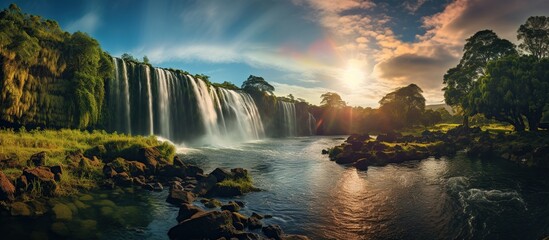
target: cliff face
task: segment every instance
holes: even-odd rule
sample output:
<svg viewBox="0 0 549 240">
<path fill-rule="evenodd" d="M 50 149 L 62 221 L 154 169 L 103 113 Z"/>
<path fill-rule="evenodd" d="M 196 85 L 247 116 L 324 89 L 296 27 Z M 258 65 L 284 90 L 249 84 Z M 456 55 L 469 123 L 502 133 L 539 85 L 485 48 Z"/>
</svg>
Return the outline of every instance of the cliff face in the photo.
<svg viewBox="0 0 549 240">
<path fill-rule="evenodd" d="M 76 127 L 83 128 L 99 122 L 104 92 L 103 87 L 104 78 L 112 74 L 112 64 L 99 47 L 98 43 L 85 34 L 79 32 L 72 34 L 62 31 L 55 21 L 42 19 L 38 16 L 23 14 L 14 4 L 0 13 L 0 121 L 16 125 L 23 125 L 57 127 Z"/>
</svg>

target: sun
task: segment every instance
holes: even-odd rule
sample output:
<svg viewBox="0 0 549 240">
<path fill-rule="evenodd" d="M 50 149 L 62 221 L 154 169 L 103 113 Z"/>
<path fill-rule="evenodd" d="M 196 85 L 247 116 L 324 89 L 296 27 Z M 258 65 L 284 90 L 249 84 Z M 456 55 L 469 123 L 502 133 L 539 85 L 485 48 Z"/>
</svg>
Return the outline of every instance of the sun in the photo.
<svg viewBox="0 0 549 240">
<path fill-rule="evenodd" d="M 350 61 L 345 68 L 342 75 L 342 81 L 344 85 L 351 89 L 353 89 L 362 85 L 365 81 L 366 75 L 363 69 L 363 67 L 353 61 Z"/>
</svg>

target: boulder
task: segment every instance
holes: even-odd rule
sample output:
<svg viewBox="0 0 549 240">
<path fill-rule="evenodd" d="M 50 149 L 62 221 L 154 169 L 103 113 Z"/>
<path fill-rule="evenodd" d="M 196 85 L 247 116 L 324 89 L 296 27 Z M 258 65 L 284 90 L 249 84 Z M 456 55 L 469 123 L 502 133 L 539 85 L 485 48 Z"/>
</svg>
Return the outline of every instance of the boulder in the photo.
<svg viewBox="0 0 549 240">
<path fill-rule="evenodd" d="M 283 231 L 279 225 L 269 225 L 262 228 L 262 231 L 264 235 L 271 239 L 277 240 L 281 240 L 283 237 Z"/>
<path fill-rule="evenodd" d="M 185 167 L 185 165 L 183 161 L 179 158 L 180 157 L 176 155 L 175 157 L 174 155 L 173 164 L 175 166 Z"/>
<path fill-rule="evenodd" d="M 251 216 L 252 217 L 260 220 L 264 218 L 263 216 L 257 213 L 253 212 Z"/>
<path fill-rule="evenodd" d="M 117 173 L 113 168 L 113 167 L 109 165 L 105 165 L 102 170 L 104 175 L 105 175 L 106 178 L 113 178 Z"/>
<path fill-rule="evenodd" d="M 233 177 L 234 178 L 238 179 L 241 178 L 247 178 L 248 176 L 248 171 L 246 169 L 242 168 L 235 168 L 230 170 Z"/>
<path fill-rule="evenodd" d="M 187 204 L 185 203 L 180 206 L 180 207 L 177 218 L 176 218 L 178 223 L 188 219 L 190 218 L 196 214 L 205 212 L 204 210 L 191 204 Z"/>
<path fill-rule="evenodd" d="M 233 177 L 232 173 L 226 170 L 219 168 L 217 168 L 211 172 L 210 175 L 216 176 L 217 182 L 220 182 L 228 178 L 229 178 Z"/>
<path fill-rule="evenodd" d="M 133 183 L 133 179 L 125 172 L 120 172 L 122 173 L 118 173 L 112 177 L 115 184 L 119 186 L 128 187 L 132 185 Z"/>
<path fill-rule="evenodd" d="M 43 151 L 32 155 L 29 160 L 28 163 L 29 166 L 43 166 L 46 164 L 47 156 L 45 151 Z"/>
<path fill-rule="evenodd" d="M 241 223 L 245 228 L 247 225 L 248 218 L 245 216 L 237 212 L 232 212 L 233 225 L 235 223 Z"/>
<path fill-rule="evenodd" d="M 221 206 L 221 210 L 227 210 L 231 212 L 237 212 L 239 211 L 241 207 L 236 203 L 232 201 L 230 201 L 226 204 Z"/>
<path fill-rule="evenodd" d="M 160 152 L 155 148 L 151 147 L 147 147 L 143 148 L 139 148 L 138 155 L 136 160 L 140 162 L 145 164 L 152 172 L 156 172 L 157 166 L 159 161 L 162 161 L 162 157 Z"/>
<path fill-rule="evenodd" d="M 186 176 L 186 168 L 181 166 L 171 165 L 163 165 L 159 170 L 158 168 L 157 173 L 156 175 L 163 178 L 164 179 L 171 179 L 176 177 L 180 178 Z"/>
<path fill-rule="evenodd" d="M 54 218 L 57 221 L 68 221 L 72 220 L 72 211 L 68 206 L 64 204 L 58 203 L 57 205 L 56 203 L 52 209 Z"/>
<path fill-rule="evenodd" d="M 16 202 L 10 205 L 10 212 L 11 216 L 20 216 L 27 217 L 32 215 L 32 213 L 31 209 L 28 205 L 23 202 Z"/>
<path fill-rule="evenodd" d="M 248 229 L 252 230 L 257 229 L 258 229 L 262 228 L 262 224 L 260 220 L 252 216 L 253 217 L 248 218 L 247 225 L 248 225 Z"/>
<path fill-rule="evenodd" d="M 6 200 L 13 201 L 15 198 L 14 193 L 15 195 L 15 187 L 12 183 L 2 171 L 0 171 L 0 201 L 4 201 Z"/>
<path fill-rule="evenodd" d="M 209 212 L 203 212 L 195 214 L 189 219 L 183 221 L 169 230 L 168 235 L 170 239 L 176 239 L 180 240 L 189 239 L 210 239 L 229 238 L 235 234 L 236 230 L 232 224 L 231 212 L 226 211 L 213 211 Z"/>
<path fill-rule="evenodd" d="M 187 176 L 194 177 L 196 177 L 200 175 L 203 175 L 204 173 L 203 169 L 200 168 L 196 166 L 192 165 L 187 165 L 187 169 L 186 170 Z"/>
<path fill-rule="evenodd" d="M 51 166 L 49 167 L 51 172 L 55 175 L 54 176 L 55 181 L 60 181 L 61 179 L 61 175 L 63 174 L 63 170 L 61 165 L 54 165 L 56 166 Z"/>
<path fill-rule="evenodd" d="M 200 200 L 200 202 L 204 204 L 205 207 L 210 208 L 216 208 L 221 206 L 221 202 L 220 201 L 216 199 L 211 199 L 205 198 Z"/>
<path fill-rule="evenodd" d="M 202 196 L 207 194 L 209 191 L 215 187 L 217 182 L 218 182 L 217 178 L 213 175 L 208 175 L 207 177 L 200 180 L 197 184 L 193 190 L 193 193 L 197 194 L 198 196 Z"/>
<path fill-rule="evenodd" d="M 218 184 L 207 193 L 207 195 L 213 196 L 226 197 L 231 197 L 240 196 L 244 194 L 241 188 L 237 186 L 233 186 L 221 185 Z"/>
<path fill-rule="evenodd" d="M 55 181 L 55 176 L 48 167 L 42 166 L 30 169 L 28 168 L 23 170 L 23 174 L 26 178 L 30 186 L 34 186 L 36 184 L 40 184 L 34 187 L 40 186 L 40 192 L 47 196 L 53 196 L 57 189 L 57 185 Z"/>
<path fill-rule="evenodd" d="M 195 199 L 195 197 L 193 193 L 178 189 L 173 188 L 171 189 L 170 189 L 168 197 L 167 196 L 166 202 L 170 203 L 175 205 L 188 204 L 192 203 Z"/>
<path fill-rule="evenodd" d="M 19 158 L 17 155 L 18 154 L 12 153 L 8 154 L 0 153 L 0 169 L 20 167 Z"/>
<path fill-rule="evenodd" d="M 128 165 L 130 174 L 133 176 L 145 175 L 147 169 L 145 164 L 137 161 L 127 161 Z"/>
<path fill-rule="evenodd" d="M 360 159 L 352 165 L 358 170 L 363 171 L 367 171 L 368 169 L 369 163 L 368 159 L 364 158 Z"/>
</svg>

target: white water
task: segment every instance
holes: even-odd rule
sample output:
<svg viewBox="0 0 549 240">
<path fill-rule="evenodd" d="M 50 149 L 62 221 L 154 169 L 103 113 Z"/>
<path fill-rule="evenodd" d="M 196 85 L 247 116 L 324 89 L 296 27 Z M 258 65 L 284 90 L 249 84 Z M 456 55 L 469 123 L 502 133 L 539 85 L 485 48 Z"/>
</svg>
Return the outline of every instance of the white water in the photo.
<svg viewBox="0 0 549 240">
<path fill-rule="evenodd" d="M 310 113 L 308 113 L 308 122 L 307 120 L 308 126 L 308 134 L 311 135 L 315 135 L 316 133 L 316 120 L 312 114 Z"/>
<path fill-rule="evenodd" d="M 297 136 L 297 126 L 296 113 L 295 104 L 293 103 L 283 101 L 279 101 L 279 111 L 281 110 L 283 122 L 283 128 L 285 132 L 285 136 Z"/>
<path fill-rule="evenodd" d="M 145 69 L 145 73 L 147 81 L 148 104 L 149 120 L 149 135 L 153 135 L 154 133 L 153 107 L 152 102 L 153 102 L 152 98 L 151 80 L 150 73 L 150 69 L 148 65 L 144 65 Z"/>
</svg>

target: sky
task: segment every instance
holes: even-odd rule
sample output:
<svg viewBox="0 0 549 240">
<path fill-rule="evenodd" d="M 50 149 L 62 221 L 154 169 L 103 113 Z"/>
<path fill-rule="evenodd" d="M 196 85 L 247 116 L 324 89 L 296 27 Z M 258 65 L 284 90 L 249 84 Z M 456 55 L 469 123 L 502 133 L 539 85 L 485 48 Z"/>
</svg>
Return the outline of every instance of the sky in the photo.
<svg viewBox="0 0 549 240">
<path fill-rule="evenodd" d="M 280 96 L 292 95 L 314 104 L 320 104 L 320 95 L 326 92 L 337 92 L 350 106 L 379 107 L 378 101 L 391 90 L 414 83 L 422 88 L 428 105 L 443 103 L 442 80 L 444 73 L 459 62 L 465 39 L 480 30 L 492 29 L 501 37 L 517 43 L 516 32 L 529 16 L 549 15 L 549 5 L 547 0 L 390 0 L 383 1 L 371 0 L 173 0 L 109 0 L 85 1 L 63 0 L 50 1 L 42 0 L 0 0 L 2 8 L 7 8 L 13 1 L 25 12 L 55 20 L 68 32 L 82 31 L 97 39 L 104 50 L 115 56 L 127 53 L 139 58 L 146 55 L 154 66 L 182 69 L 194 74 L 207 74 L 213 82 L 229 81 L 239 86 L 251 75 L 261 76 L 275 87 L 275 95 Z"/>
</svg>

